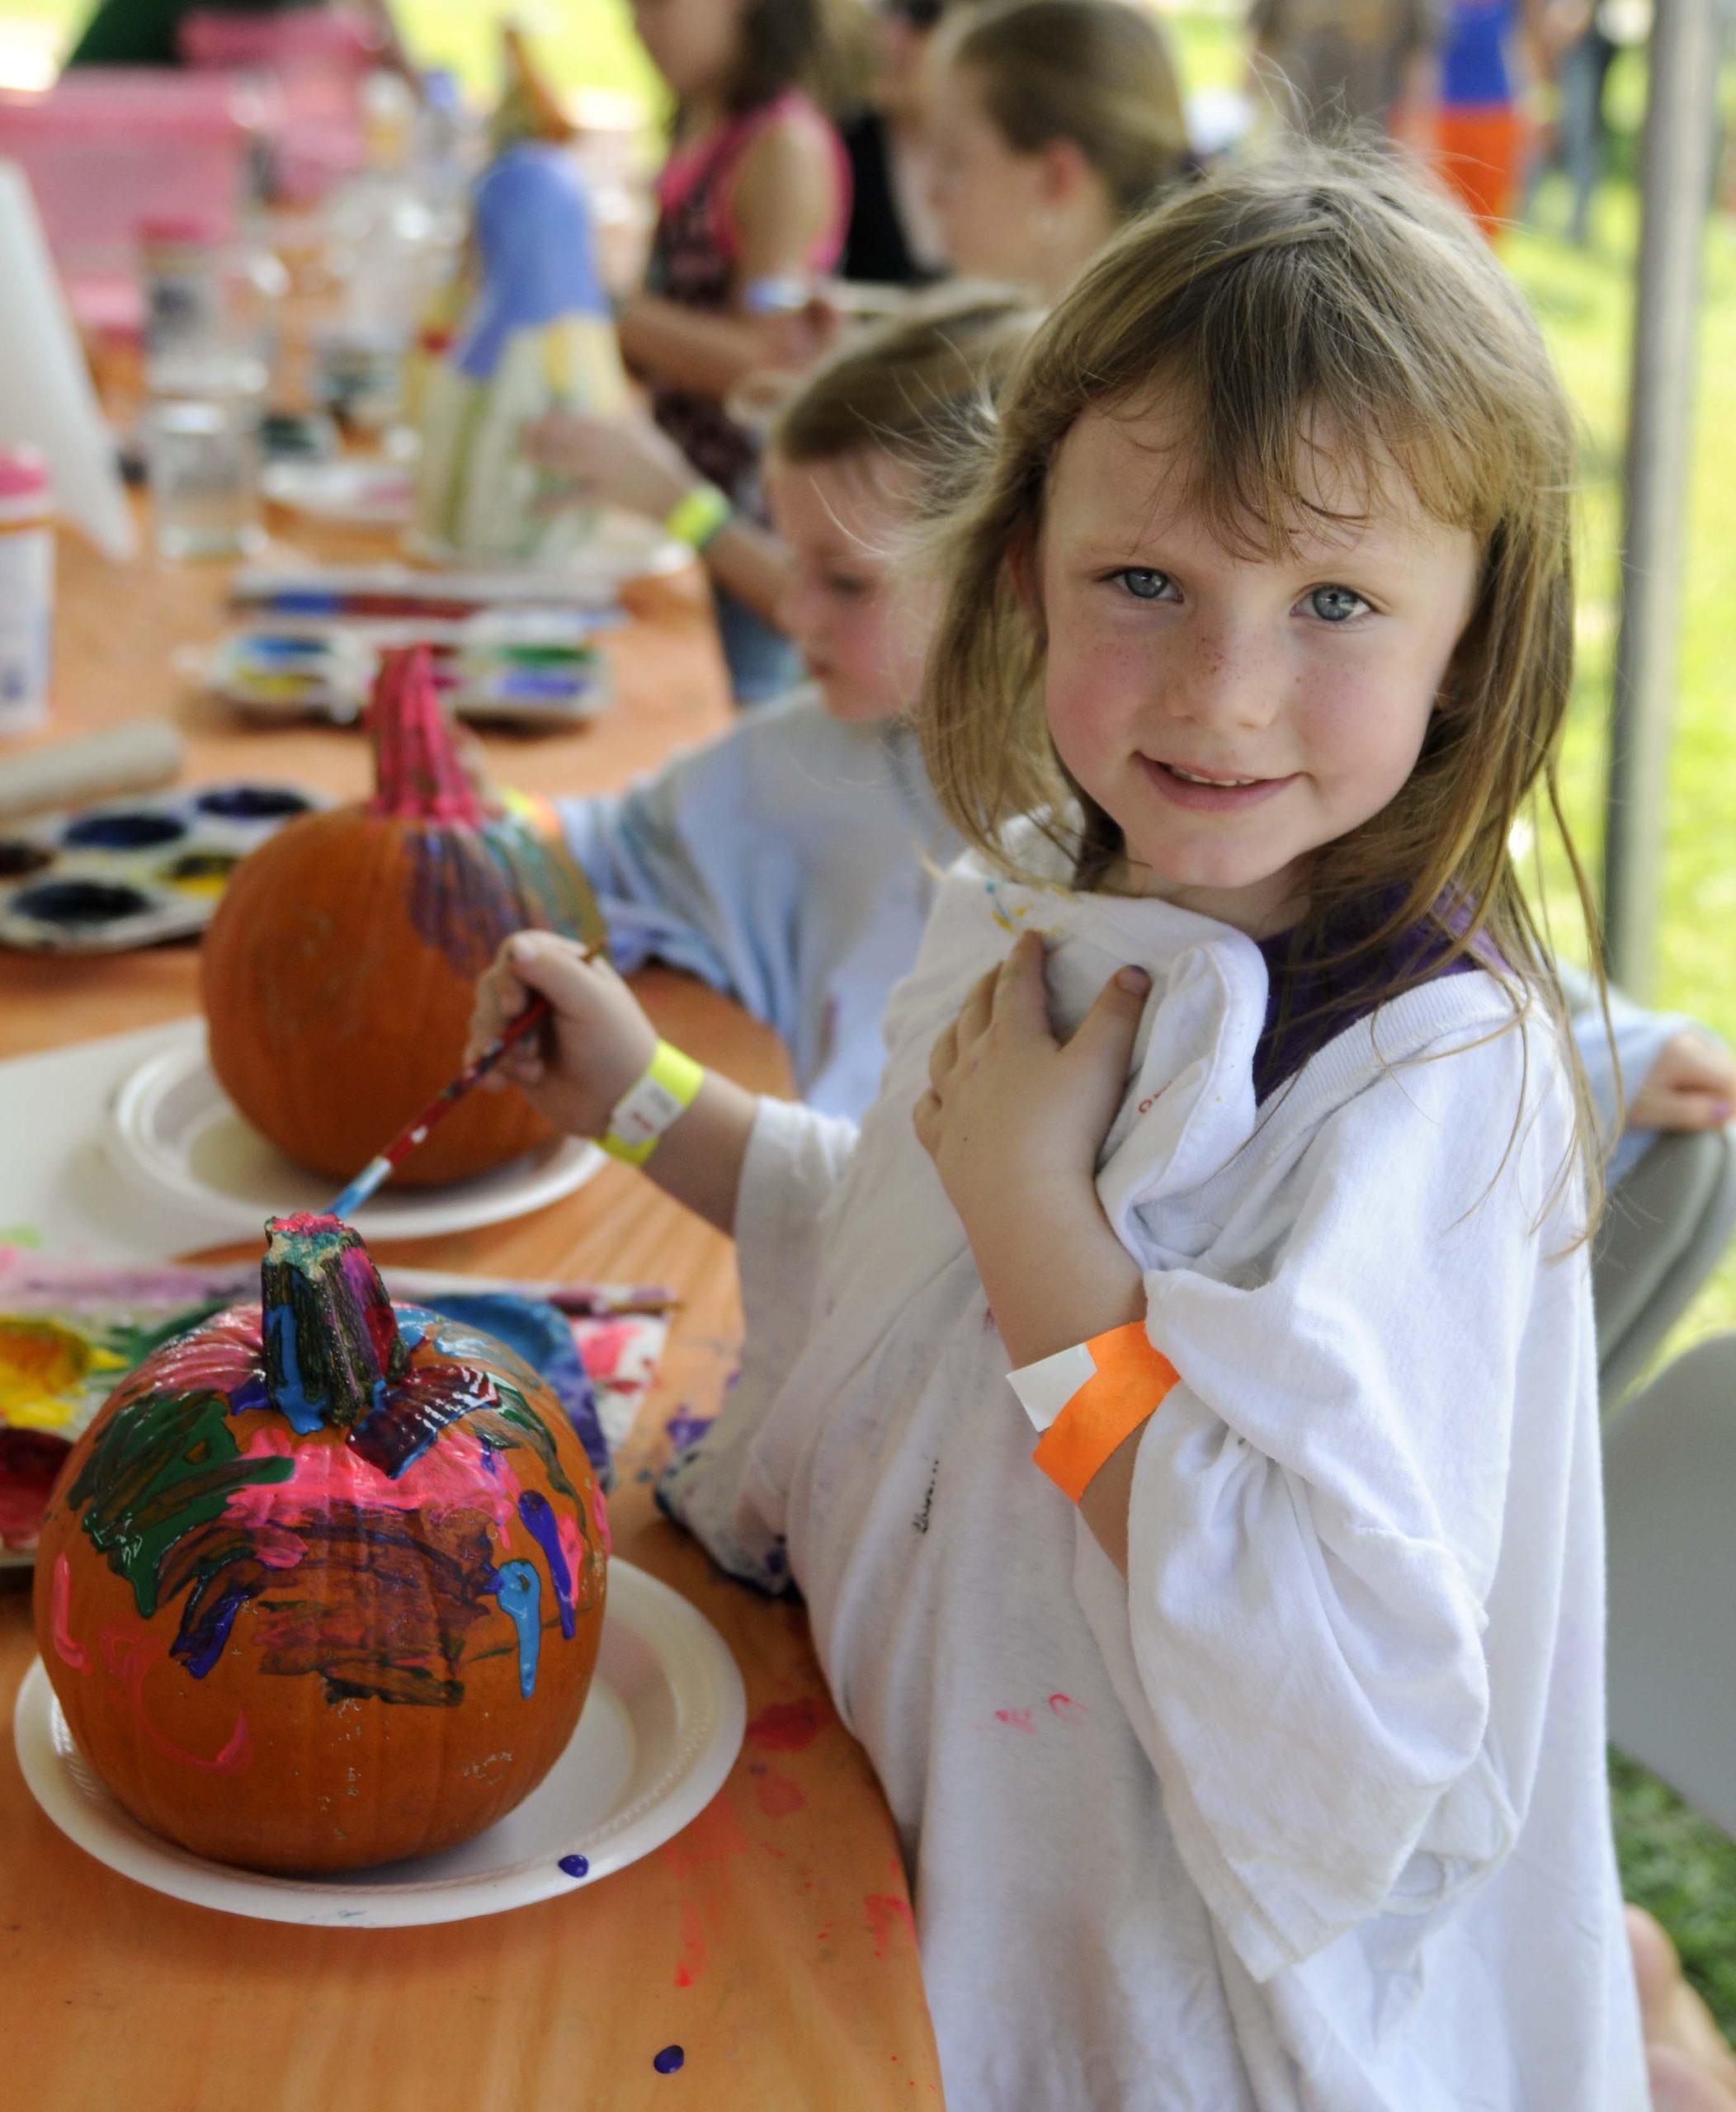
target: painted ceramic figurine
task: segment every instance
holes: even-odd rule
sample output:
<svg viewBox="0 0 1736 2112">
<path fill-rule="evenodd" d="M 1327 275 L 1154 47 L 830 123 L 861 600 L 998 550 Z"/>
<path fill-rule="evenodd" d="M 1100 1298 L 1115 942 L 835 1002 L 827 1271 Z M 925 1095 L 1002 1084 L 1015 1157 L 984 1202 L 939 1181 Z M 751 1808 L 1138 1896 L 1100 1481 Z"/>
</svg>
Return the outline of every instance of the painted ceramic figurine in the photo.
<svg viewBox="0 0 1736 2112">
<path fill-rule="evenodd" d="M 517 437 L 525 423 L 558 408 L 613 412 L 627 408 L 628 392 L 607 298 L 597 270 L 593 222 L 582 173 L 563 144 L 537 136 L 507 144 L 479 180 L 459 300 L 462 315 L 450 343 L 427 364 L 420 382 L 422 445 L 417 521 L 424 545 L 443 554 L 496 560 L 545 557 L 574 537 L 571 516 L 550 516 L 539 507 L 539 474 L 521 456 Z"/>
</svg>

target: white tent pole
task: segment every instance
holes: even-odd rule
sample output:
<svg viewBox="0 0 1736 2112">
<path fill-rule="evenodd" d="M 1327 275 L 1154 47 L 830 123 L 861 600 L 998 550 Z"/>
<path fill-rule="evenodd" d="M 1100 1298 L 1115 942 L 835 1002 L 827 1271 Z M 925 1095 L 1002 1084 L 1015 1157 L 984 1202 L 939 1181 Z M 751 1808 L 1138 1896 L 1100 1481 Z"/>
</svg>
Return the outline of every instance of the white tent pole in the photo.
<svg viewBox="0 0 1736 2112">
<path fill-rule="evenodd" d="M 1609 724 L 1610 754 L 1603 880 L 1606 950 L 1612 977 L 1637 997 L 1649 996 L 1653 979 L 1675 688 L 1701 254 L 1712 174 L 1714 96 L 1719 41 L 1713 0 L 1656 0 L 1641 163 L 1641 219 L 1625 483 L 1620 612 Z"/>
</svg>

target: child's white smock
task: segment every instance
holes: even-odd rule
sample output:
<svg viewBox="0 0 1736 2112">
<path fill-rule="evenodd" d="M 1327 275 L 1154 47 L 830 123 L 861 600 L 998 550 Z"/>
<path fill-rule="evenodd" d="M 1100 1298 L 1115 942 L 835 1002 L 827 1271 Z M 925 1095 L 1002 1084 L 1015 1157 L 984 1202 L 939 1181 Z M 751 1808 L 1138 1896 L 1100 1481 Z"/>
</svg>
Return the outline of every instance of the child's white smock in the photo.
<svg viewBox="0 0 1736 2112">
<path fill-rule="evenodd" d="M 743 718 L 724 734 L 677 757 L 621 794 L 558 802 L 564 838 L 597 891 L 616 964 L 626 973 L 653 956 L 701 977 L 772 1026 L 786 1044 L 802 1097 L 823 1111 L 858 1114 L 872 1101 L 882 1060 L 881 1027 L 888 993 L 914 959 L 933 893 L 935 870 L 957 855 L 958 839 L 941 818 L 925 776 L 913 729 L 901 722 L 847 723 L 833 719 L 811 687 Z"/>
<path fill-rule="evenodd" d="M 916 969 L 893 1000 L 885 1090 L 862 1127 L 762 1101 L 743 1172 L 737 1227 L 748 1333 L 743 1375 L 713 1429 L 665 1477 L 664 1501 L 738 1574 L 800 1585 L 836 1702 L 884 1782 L 913 1877 L 923 1968 L 952 2112 L 1642 2112 L 1647 2099 L 1604 1779 L 1601 1525 L 1595 1365 L 1584 1249 L 1562 1255 L 1573 1210 L 1550 1197 L 1571 1134 L 1568 1096 L 1548 1033 L 1510 1030 L 1507 1000 L 1481 970 L 1440 978 L 1341 1034 L 1260 1110 L 1250 1082 L 1267 977 L 1254 943 L 1228 927 L 1162 904 L 1010 887 L 966 858 L 943 883 Z M 1102 1162 L 1099 1194 L 1147 1277 L 1151 1337 L 1181 1374 L 1140 1441 L 1125 1582 L 1041 1472 L 962 1228 L 910 1126 L 932 1044 L 974 980 L 1028 922 L 1047 932 L 1052 1006 L 1067 1029 L 1124 962 L 1153 974 L 1133 1078 Z"/>
</svg>

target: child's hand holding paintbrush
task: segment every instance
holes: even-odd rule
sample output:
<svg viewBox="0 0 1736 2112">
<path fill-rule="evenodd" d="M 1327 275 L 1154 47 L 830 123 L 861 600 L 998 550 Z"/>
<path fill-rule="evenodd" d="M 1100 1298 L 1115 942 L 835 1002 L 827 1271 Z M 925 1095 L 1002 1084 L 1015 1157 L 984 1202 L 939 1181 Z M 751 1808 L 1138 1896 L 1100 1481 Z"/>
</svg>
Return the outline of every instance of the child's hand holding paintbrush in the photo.
<svg viewBox="0 0 1736 2112">
<path fill-rule="evenodd" d="M 509 940 L 479 983 L 465 1058 L 473 1061 L 539 997 L 547 999 L 550 1011 L 537 1029 L 514 1044 L 479 1085 L 482 1091 L 514 1087 L 556 1128 L 583 1136 L 600 1136 L 617 1101 L 646 1069 L 657 1045 L 657 1033 L 625 983 L 604 956 L 573 940 L 545 931 L 526 931 Z"/>
<path fill-rule="evenodd" d="M 600 1141 L 616 1156 L 642 1167 L 665 1190 L 726 1233 L 732 1231 L 741 1169 L 759 1106 L 756 1097 L 663 1043 L 630 988 L 606 959 L 568 939 L 528 930 L 507 940 L 479 983 L 466 1054 L 476 1059 L 534 1002 L 546 1002 L 549 1015 L 503 1054 L 482 1086 L 513 1085 L 554 1126 Z"/>
</svg>

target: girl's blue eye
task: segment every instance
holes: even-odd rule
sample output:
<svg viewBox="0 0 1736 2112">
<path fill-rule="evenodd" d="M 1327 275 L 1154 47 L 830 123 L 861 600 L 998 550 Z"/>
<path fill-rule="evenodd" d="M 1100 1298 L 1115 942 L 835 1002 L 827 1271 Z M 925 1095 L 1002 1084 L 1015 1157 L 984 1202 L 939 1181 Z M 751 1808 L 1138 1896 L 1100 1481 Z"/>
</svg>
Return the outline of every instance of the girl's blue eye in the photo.
<svg viewBox="0 0 1736 2112">
<path fill-rule="evenodd" d="M 1342 624 L 1370 606 L 1363 597 L 1351 590 L 1338 586 L 1326 586 L 1312 591 L 1308 597 L 1310 608 L 1318 618 L 1329 624 Z"/>
<path fill-rule="evenodd" d="M 1172 584 L 1169 575 L 1159 570 L 1143 568 L 1125 568 L 1114 576 L 1134 597 L 1146 601 L 1153 601 L 1163 597 L 1165 592 Z"/>
</svg>

